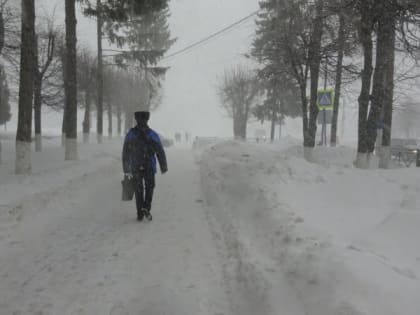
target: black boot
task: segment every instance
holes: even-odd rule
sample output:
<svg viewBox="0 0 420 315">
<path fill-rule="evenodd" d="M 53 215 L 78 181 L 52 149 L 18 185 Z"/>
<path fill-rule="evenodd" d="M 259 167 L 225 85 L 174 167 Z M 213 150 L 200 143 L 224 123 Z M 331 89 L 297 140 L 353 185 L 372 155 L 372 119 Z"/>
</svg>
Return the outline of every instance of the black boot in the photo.
<svg viewBox="0 0 420 315">
<path fill-rule="evenodd" d="M 150 210 L 146 209 L 142 209 L 144 214 L 144 216 L 148 221 L 152 221 L 152 216 L 150 212 Z"/>
<path fill-rule="evenodd" d="M 143 210 L 139 210 L 137 213 L 137 219 L 139 222 L 143 221 L 144 215 L 144 214 Z"/>
</svg>

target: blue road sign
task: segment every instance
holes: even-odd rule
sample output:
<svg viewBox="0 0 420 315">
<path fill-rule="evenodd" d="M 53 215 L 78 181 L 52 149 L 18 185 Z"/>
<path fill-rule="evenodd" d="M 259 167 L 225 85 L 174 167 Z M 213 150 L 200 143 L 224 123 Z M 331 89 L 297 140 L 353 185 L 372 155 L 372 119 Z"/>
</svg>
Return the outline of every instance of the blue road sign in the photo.
<svg viewBox="0 0 420 315">
<path fill-rule="evenodd" d="M 334 100 L 334 90 L 330 89 L 328 90 L 319 90 L 318 93 L 317 104 L 319 109 L 322 110 L 327 109 L 331 109 L 333 108 Z"/>
</svg>

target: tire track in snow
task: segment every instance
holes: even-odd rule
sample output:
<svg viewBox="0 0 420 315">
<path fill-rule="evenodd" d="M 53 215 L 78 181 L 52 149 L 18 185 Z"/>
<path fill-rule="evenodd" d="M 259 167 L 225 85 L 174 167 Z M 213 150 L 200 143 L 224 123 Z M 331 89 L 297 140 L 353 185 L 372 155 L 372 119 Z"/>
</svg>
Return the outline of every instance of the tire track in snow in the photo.
<svg viewBox="0 0 420 315">
<path fill-rule="evenodd" d="M 289 314 L 298 315 L 307 313 L 302 309 L 300 299 L 288 279 L 276 266 L 264 253 L 256 252 L 255 248 L 248 246 L 254 241 L 249 239 L 249 235 L 244 235 L 238 227 L 241 223 L 234 216 L 229 202 L 223 203 L 223 196 L 229 188 L 231 193 L 239 199 L 254 192 L 247 181 L 234 180 L 231 186 L 226 179 L 226 171 L 236 171 L 239 175 L 243 171 L 226 158 L 223 162 L 223 174 L 218 172 L 217 166 L 211 164 L 212 158 L 208 164 L 200 162 L 201 168 L 201 183 L 208 205 L 208 219 L 214 231 L 214 237 L 218 242 L 221 255 L 225 261 L 224 268 L 224 275 L 231 303 L 232 314 L 248 315 L 261 314 L 267 315 L 282 314 Z M 254 216 L 250 220 L 252 225 L 258 218 Z M 260 200 L 260 207 L 264 208 L 264 200 Z"/>
</svg>

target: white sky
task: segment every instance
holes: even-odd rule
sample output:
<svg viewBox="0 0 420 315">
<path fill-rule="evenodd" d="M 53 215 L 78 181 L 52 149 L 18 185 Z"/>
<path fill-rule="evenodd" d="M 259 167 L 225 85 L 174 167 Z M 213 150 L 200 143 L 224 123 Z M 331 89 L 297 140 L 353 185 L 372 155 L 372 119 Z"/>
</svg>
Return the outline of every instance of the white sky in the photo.
<svg viewBox="0 0 420 315">
<path fill-rule="evenodd" d="M 247 60 L 241 55 L 249 51 L 255 27 L 253 19 L 233 31 L 187 54 L 179 56 L 165 63 L 171 68 L 164 83 L 164 100 L 162 105 L 152 116 L 151 125 L 163 133 L 171 137 L 176 130 L 183 132 L 188 131 L 194 135 L 205 136 L 232 136 L 232 122 L 226 116 L 220 107 L 215 88 L 218 76 L 222 73 L 225 68 Z M 172 15 L 170 21 L 172 36 L 179 38 L 171 51 L 176 51 L 211 34 L 248 15 L 258 9 L 258 0 L 171 0 L 170 4 Z M 96 35 L 95 22 L 84 17 L 79 12 L 78 21 L 78 39 L 80 44 L 89 46 L 96 51 Z M 57 19 L 63 22 L 64 0 L 36 0 L 37 10 L 50 11 L 55 7 Z"/>
</svg>

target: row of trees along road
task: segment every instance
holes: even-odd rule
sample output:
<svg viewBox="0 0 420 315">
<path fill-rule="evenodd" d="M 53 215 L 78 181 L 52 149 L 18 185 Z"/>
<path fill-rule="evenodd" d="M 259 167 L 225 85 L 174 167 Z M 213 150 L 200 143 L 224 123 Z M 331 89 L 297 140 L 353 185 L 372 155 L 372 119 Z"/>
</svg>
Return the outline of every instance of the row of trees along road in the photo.
<svg viewBox="0 0 420 315">
<path fill-rule="evenodd" d="M 326 77 L 334 84 L 335 96 L 331 134 L 331 146 L 335 146 L 337 141 L 337 125 L 340 101 L 342 97 L 343 84 L 352 84 L 361 88 L 358 100 L 359 117 L 358 122 L 358 153 L 355 163 L 356 167 L 365 168 L 369 166 L 369 158 L 379 144 L 380 167 L 387 168 L 390 160 L 390 144 L 394 103 L 394 87 L 397 80 L 395 73 L 395 62 L 397 54 L 412 59 L 416 69 L 420 54 L 419 38 L 420 30 L 420 3 L 415 0 L 261 0 L 257 21 L 257 29 L 251 51 L 251 55 L 258 64 L 258 70 L 253 73 L 262 92 L 262 99 L 254 101 L 254 114 L 261 119 L 281 120 L 286 116 L 294 117 L 302 116 L 303 141 L 305 156 L 309 161 L 313 160 L 312 152 L 316 142 L 317 122 L 319 110 L 317 105 L 318 91 L 323 82 L 322 78 Z M 381 137 L 378 137 L 378 129 L 382 130 Z"/>
<path fill-rule="evenodd" d="M 65 148 L 65 159 L 73 160 L 78 158 L 77 140 L 77 109 L 84 106 L 85 114 L 82 124 L 84 137 L 84 141 L 88 141 L 91 128 L 92 105 L 96 104 L 98 142 L 102 142 L 104 104 L 108 113 L 108 133 L 112 136 L 112 117 L 117 116 L 117 132 L 121 135 L 123 115 L 126 117 L 125 130 L 132 125 L 131 114 L 135 109 L 148 109 L 158 106 L 161 95 L 161 80 L 167 69 L 155 66 L 175 41 L 171 38 L 167 20 L 169 16 L 169 12 L 167 0 L 123 0 L 119 1 L 101 0 L 65 0 L 65 26 L 55 26 L 54 17 L 36 17 L 36 0 L 22 0 L 21 7 L 9 0 L 0 0 L 0 50 L 1 56 L 7 67 L 7 79 L 19 88 L 17 93 L 10 92 L 12 99 L 16 97 L 18 104 L 18 124 L 16 136 L 16 174 L 31 173 L 31 152 L 32 118 L 35 123 L 35 151 L 42 151 L 42 104 L 63 112 L 63 144 Z M 97 20 L 98 33 L 98 51 L 96 57 L 88 49 L 77 46 L 76 18 L 76 2 L 79 2 L 84 15 Z M 0 122 L 10 120 L 10 109 L 6 77 L 1 66 Z M 114 50 L 102 50 L 102 43 L 105 38 L 113 46 Z"/>
</svg>

